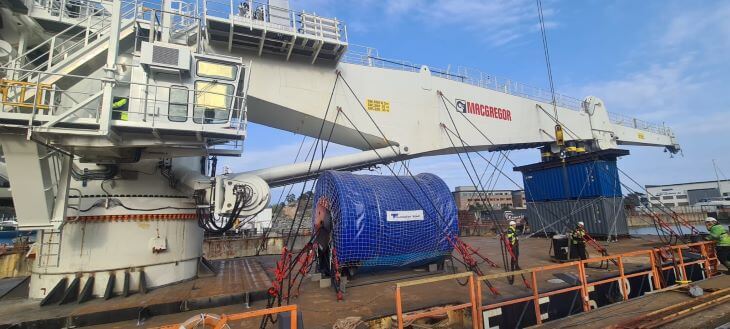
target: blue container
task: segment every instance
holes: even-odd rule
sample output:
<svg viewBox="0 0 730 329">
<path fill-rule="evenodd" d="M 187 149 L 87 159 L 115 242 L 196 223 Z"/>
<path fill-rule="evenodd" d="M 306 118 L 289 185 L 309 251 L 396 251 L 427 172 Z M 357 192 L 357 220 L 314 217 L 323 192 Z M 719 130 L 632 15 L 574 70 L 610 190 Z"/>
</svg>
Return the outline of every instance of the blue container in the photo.
<svg viewBox="0 0 730 329">
<path fill-rule="evenodd" d="M 601 197 L 618 197 L 622 195 L 622 191 L 616 161 L 597 160 L 595 161 L 566 164 L 568 187 L 567 196 L 562 165 L 532 170 L 523 170 L 523 181 L 525 189 L 526 199 L 529 202 L 551 201 Z"/>
<path fill-rule="evenodd" d="M 341 267 L 352 267 L 376 269 L 421 265 L 441 260 L 452 252 L 452 247 L 447 238 L 459 236 L 456 204 L 448 187 L 436 174 L 418 174 L 414 178 L 407 176 L 398 176 L 357 175 L 347 172 L 327 171 L 320 175 L 316 185 L 313 212 L 313 228 L 325 226 L 332 234 L 331 240 Z"/>
</svg>

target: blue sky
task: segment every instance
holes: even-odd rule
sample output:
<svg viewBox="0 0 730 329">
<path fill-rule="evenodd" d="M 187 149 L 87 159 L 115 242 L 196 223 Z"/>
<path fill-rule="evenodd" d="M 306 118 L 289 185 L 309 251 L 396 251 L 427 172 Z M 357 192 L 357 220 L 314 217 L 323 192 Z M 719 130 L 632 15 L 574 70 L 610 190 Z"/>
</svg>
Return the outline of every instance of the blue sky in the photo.
<svg viewBox="0 0 730 329">
<path fill-rule="evenodd" d="M 730 119 L 730 1 L 566 1 L 544 0 L 543 7 L 546 19 L 554 80 L 557 91 L 578 98 L 594 95 L 604 99 L 608 110 L 667 125 L 673 129 L 683 149 L 683 154 L 672 158 L 660 148 L 629 148 L 633 154 L 620 160 L 618 165 L 644 185 L 715 179 L 711 159 L 716 159 L 721 172 L 730 174 L 730 143 L 727 138 Z M 381 57 L 407 60 L 417 63 L 441 67 L 463 65 L 539 87 L 548 87 L 535 1 L 421 0 L 360 1 L 326 0 L 294 0 L 291 5 L 296 9 L 339 18 L 347 23 L 350 43 L 377 48 Z M 302 137 L 251 123 L 243 158 L 223 161 L 237 171 L 289 163 L 293 160 Z M 451 187 L 468 184 L 468 179 L 455 155 L 414 160 L 411 165 L 413 172 L 433 172 L 441 176 Z M 510 157 L 519 165 L 540 161 L 538 150 L 514 152 Z M 515 185 L 501 177 L 495 188 L 516 189 Z M 331 154 L 354 152 L 343 147 L 335 147 Z M 514 179 L 521 184 L 521 177 L 513 175 Z"/>
</svg>

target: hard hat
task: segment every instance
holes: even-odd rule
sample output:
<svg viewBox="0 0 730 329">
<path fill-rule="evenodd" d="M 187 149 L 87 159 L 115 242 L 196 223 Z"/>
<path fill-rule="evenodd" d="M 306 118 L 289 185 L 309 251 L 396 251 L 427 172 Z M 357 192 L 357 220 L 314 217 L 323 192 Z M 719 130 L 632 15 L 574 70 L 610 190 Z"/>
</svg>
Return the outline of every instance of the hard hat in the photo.
<svg viewBox="0 0 730 329">
<path fill-rule="evenodd" d="M 580 221 L 577 223 L 579 226 L 584 226 L 584 222 Z"/>
<path fill-rule="evenodd" d="M 511 221 L 510 220 L 509 225 L 516 225 L 516 222 L 515 221 Z"/>
<path fill-rule="evenodd" d="M 717 220 L 713 217 L 707 217 L 705 220 L 705 222 L 717 222 Z"/>
</svg>

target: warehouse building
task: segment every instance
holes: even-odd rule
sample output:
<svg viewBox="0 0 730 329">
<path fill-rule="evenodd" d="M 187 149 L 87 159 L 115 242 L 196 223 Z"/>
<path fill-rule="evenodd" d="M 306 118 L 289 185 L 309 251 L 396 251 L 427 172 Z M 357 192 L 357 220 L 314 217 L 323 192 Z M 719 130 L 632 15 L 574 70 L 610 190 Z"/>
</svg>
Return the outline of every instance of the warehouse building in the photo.
<svg viewBox="0 0 730 329">
<path fill-rule="evenodd" d="M 671 207 L 682 206 L 690 206 L 702 201 L 730 198 L 730 180 L 724 180 L 707 181 L 683 183 L 663 185 L 645 185 L 648 195 L 648 200 L 650 205 L 657 206 L 661 204 Z"/>
<path fill-rule="evenodd" d="M 469 210 L 469 207 L 478 205 L 482 203 L 489 204 L 495 209 L 504 209 L 525 208 L 525 195 L 523 190 L 495 190 L 487 191 L 479 190 L 474 186 L 457 186 L 453 194 L 458 210 Z"/>
</svg>

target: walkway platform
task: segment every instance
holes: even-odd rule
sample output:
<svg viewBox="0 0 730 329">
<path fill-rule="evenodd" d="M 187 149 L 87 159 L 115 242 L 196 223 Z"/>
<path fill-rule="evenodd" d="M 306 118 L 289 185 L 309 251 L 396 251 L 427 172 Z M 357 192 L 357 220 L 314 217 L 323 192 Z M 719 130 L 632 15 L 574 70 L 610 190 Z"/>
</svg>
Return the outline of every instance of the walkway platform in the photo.
<svg viewBox="0 0 730 329">
<path fill-rule="evenodd" d="M 601 328 L 622 323 L 633 320 L 644 314 L 655 312 L 668 307 L 688 302 L 695 299 L 688 294 L 687 289 L 674 289 L 647 295 L 635 299 L 601 308 L 592 312 L 576 315 L 547 323 L 537 328 L 560 328 L 583 327 L 587 325 L 594 328 Z M 730 323 L 730 302 L 725 301 L 707 309 L 700 313 L 695 313 L 671 323 L 663 324 L 662 328 L 682 329 L 697 328 L 715 328 Z M 706 291 L 705 294 L 710 294 L 710 290 L 717 290 L 730 287 L 730 276 L 722 275 L 695 283 Z"/>
<path fill-rule="evenodd" d="M 53 325 L 69 321 L 78 326 L 96 325 L 91 328 L 106 328 L 155 327 L 182 322 L 200 313 L 229 314 L 266 308 L 266 291 L 270 283 L 278 256 L 259 256 L 216 262 L 220 270 L 218 276 L 198 279 L 172 286 L 156 289 L 145 295 L 134 295 L 125 299 L 118 297 L 108 301 L 96 300 L 80 305 L 39 307 L 37 302 L 17 301 L 13 303 L 0 302 L 0 329 L 11 323 L 40 323 L 49 319 Z M 395 282 L 440 276 L 464 270 L 457 265 L 455 269 L 448 261 L 445 271 L 428 272 L 423 269 L 411 269 L 358 276 L 347 283 L 343 301 L 337 301 L 333 288 L 319 288 L 319 282 L 305 279 L 299 296 L 291 301 L 301 310 L 305 328 L 331 328 L 336 321 L 349 317 L 358 317 L 364 321 L 388 321 L 396 313 Z M 410 312 L 436 307 L 469 303 L 469 288 L 454 280 L 450 280 L 422 286 L 402 288 L 403 312 Z M 523 284 L 518 275 L 511 285 L 504 277 L 490 281 L 500 294 L 494 295 L 482 284 L 482 305 L 487 306 L 532 295 L 532 291 Z M 528 325 L 534 324 L 534 306 L 528 301 L 501 307 L 486 313 L 492 326 L 501 323 Z M 556 264 L 549 259 L 550 240 L 542 238 L 526 238 L 521 241 L 521 255 L 520 264 L 524 269 Z M 546 303 L 540 307 L 545 310 L 545 322 L 581 312 L 581 303 L 575 292 L 546 297 Z M 539 273 L 537 280 L 540 293 L 558 290 L 570 285 L 570 278 L 578 273 L 567 268 Z M 649 237 L 623 239 L 615 242 L 603 243 L 611 254 L 650 249 L 660 245 L 659 240 Z M 494 237 L 464 237 L 462 239 L 501 266 L 499 240 Z M 619 300 L 622 294 L 614 281 L 597 287 L 591 293 L 591 298 L 599 307 Z M 587 280 L 594 282 L 618 276 L 618 267 L 612 264 L 606 270 L 595 263 L 586 268 Z M 646 257 L 628 257 L 623 260 L 625 273 L 647 270 L 649 266 Z M 632 298 L 652 289 L 650 281 L 643 277 L 629 279 L 631 290 L 628 295 Z M 698 281 L 704 274 L 701 270 L 688 267 L 688 277 Z M 490 268 L 483 264 L 482 269 L 488 274 L 503 273 L 503 268 Z M 241 327 L 258 327 L 260 318 L 240 323 Z M 664 279 L 673 284 L 675 279 L 670 268 Z M 249 308 L 245 304 L 246 293 L 249 297 Z"/>
<path fill-rule="evenodd" d="M 144 294 L 137 293 L 127 297 L 117 296 L 109 300 L 95 299 L 82 304 L 74 303 L 41 307 L 38 301 L 25 299 L 7 300 L 0 301 L 0 328 L 57 328 L 74 326 L 78 327 L 129 320 L 142 322 L 146 319 L 155 316 L 231 304 L 243 305 L 247 301 L 266 299 L 266 291 L 271 284 L 270 278 L 258 260 L 253 258 L 243 258 L 239 259 L 218 261 L 211 262 L 218 272 L 215 276 L 203 277 L 173 285 L 154 289 Z"/>
</svg>

